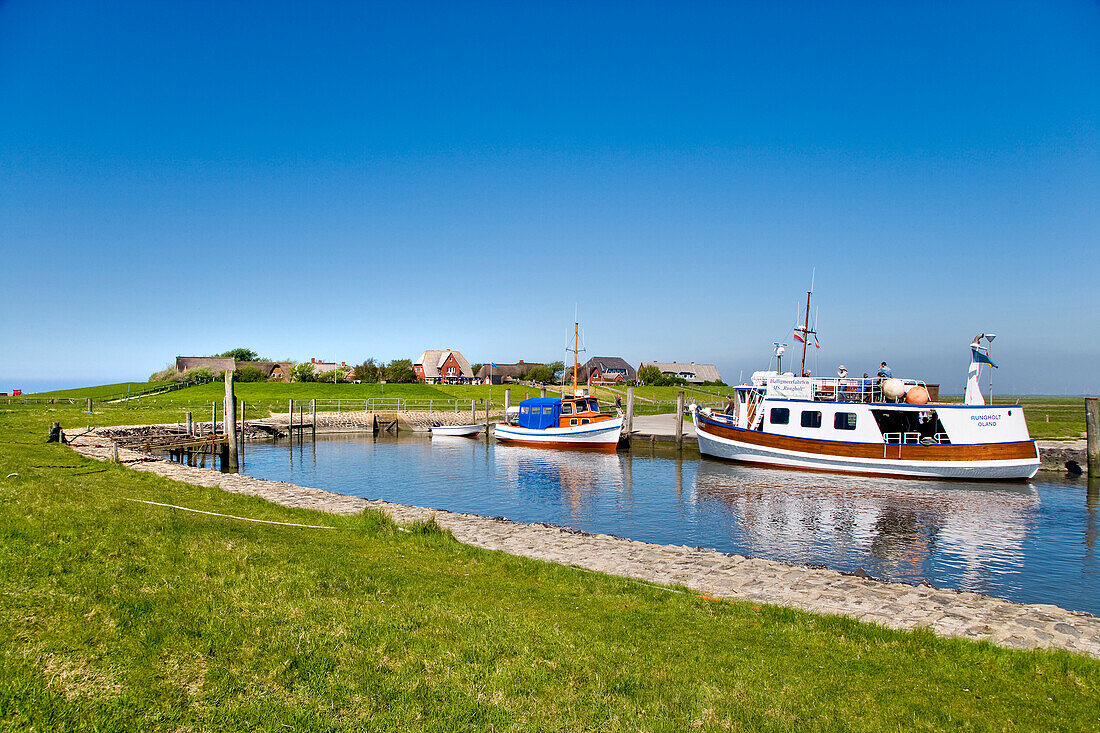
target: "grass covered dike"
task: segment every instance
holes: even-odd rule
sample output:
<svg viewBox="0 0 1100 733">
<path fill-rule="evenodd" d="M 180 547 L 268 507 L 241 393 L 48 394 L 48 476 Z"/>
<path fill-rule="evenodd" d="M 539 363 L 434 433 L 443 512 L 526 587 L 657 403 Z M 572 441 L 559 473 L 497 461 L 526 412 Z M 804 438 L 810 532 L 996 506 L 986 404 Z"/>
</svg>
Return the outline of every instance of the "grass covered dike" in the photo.
<svg viewBox="0 0 1100 733">
<path fill-rule="evenodd" d="M 1057 651 L 1018 651 L 751 603 L 711 601 L 691 593 L 467 547 L 432 525 L 399 528 L 379 513 L 342 517 L 295 509 L 82 458 L 63 446 L 43 444 L 49 423 L 59 419 L 71 433 L 88 418 L 77 406 L 0 407 L 0 651 L 0 729 L 15 730 L 318 730 L 365 729 L 475 730 L 580 729 L 636 730 L 947 729 L 1100 729 L 1100 661 Z M 97 408 L 96 424 L 158 419 L 161 409 L 151 403 L 140 413 L 128 404 Z M 127 501 L 141 499 L 242 517 L 336 527 L 331 530 L 257 524 Z"/>
<path fill-rule="evenodd" d="M 374 384 L 284 383 L 237 383 L 235 387 L 238 398 L 246 401 L 251 416 L 273 410 L 286 411 L 288 400 L 396 398 L 409 399 L 476 400 L 482 410 L 481 400 L 490 399 L 498 408 L 503 404 L 505 385 L 472 385 Z M 996 397 L 996 404 L 1022 404 L 1032 439 L 1065 438 L 1084 438 L 1085 427 L 1083 399 L 1078 397 L 1027 396 L 1023 397 Z M 208 419 L 211 402 L 221 403 L 224 392 L 223 382 L 216 382 L 181 390 L 107 405 L 109 414 L 114 415 L 117 409 L 130 409 L 134 415 L 131 422 L 140 422 L 142 415 L 154 415 L 159 422 L 183 422 L 186 411 L 191 410 L 196 420 Z M 679 387 L 647 387 L 636 388 L 636 414 L 645 415 L 672 412 Z M 95 401 L 105 395 L 115 396 L 126 391 L 127 383 L 62 390 L 26 395 L 35 399 L 70 398 L 81 400 L 91 396 Z M 733 389 L 728 387 L 685 387 L 686 402 L 722 402 Z M 625 389 L 613 390 L 599 386 L 594 392 L 604 404 L 610 406 L 619 395 L 625 407 Z M 518 404 L 526 395 L 539 396 L 539 389 L 526 385 L 510 385 L 512 404 Z M 155 386 L 150 383 L 131 383 L 134 392 Z M 961 396 L 944 396 L 946 402 L 961 402 Z M 104 404 L 96 402 L 93 409 L 99 414 Z"/>
</svg>

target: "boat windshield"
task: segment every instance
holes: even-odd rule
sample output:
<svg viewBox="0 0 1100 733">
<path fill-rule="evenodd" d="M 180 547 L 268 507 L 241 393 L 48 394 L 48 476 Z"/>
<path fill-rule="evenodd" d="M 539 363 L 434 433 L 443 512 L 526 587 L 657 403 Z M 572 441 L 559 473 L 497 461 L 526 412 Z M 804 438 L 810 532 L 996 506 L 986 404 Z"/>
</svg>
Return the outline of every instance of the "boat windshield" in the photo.
<svg viewBox="0 0 1100 733">
<path fill-rule="evenodd" d="M 588 402 L 588 407 L 589 411 L 594 412 L 599 412 L 599 408 L 598 405 L 597 400 L 591 398 Z"/>
</svg>

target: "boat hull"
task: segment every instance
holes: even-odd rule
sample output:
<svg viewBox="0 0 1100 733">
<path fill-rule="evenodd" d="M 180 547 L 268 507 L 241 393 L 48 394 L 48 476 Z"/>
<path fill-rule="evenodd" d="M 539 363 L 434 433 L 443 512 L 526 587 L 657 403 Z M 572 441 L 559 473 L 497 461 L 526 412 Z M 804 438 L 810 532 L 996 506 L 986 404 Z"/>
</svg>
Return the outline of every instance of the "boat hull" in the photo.
<svg viewBox="0 0 1100 733">
<path fill-rule="evenodd" d="M 701 455 L 732 461 L 794 469 L 869 475 L 938 479 L 991 480 L 1023 480 L 1031 478 L 1039 468 L 1038 451 L 1033 441 L 982 445 L 952 445 L 936 446 L 881 444 L 849 444 L 827 441 L 794 438 L 716 424 L 696 413 L 695 422 Z"/>
<path fill-rule="evenodd" d="M 531 429 L 503 423 L 494 424 L 494 435 L 498 441 L 541 447 L 574 448 L 584 448 L 606 450 L 615 450 L 619 442 L 623 421 L 621 417 L 578 426 L 538 429 Z"/>
<path fill-rule="evenodd" d="M 450 436 L 469 437 L 476 436 L 484 427 L 480 425 L 463 425 L 459 426 L 433 426 L 430 430 L 433 435 L 444 436 Z"/>
</svg>

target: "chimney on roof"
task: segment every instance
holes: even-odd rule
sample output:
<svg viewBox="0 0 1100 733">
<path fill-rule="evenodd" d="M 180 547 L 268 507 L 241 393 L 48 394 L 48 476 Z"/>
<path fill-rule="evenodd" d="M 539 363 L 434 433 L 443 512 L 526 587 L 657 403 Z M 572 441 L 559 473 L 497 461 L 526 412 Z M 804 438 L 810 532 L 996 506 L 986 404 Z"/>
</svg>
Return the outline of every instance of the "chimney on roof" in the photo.
<svg viewBox="0 0 1100 733">
<path fill-rule="evenodd" d="M 524 360 L 520 359 L 518 361 L 519 364 L 523 364 L 524 362 Z"/>
<path fill-rule="evenodd" d="M 311 364 L 315 364 L 316 363 L 316 359 L 311 357 Z"/>
</svg>

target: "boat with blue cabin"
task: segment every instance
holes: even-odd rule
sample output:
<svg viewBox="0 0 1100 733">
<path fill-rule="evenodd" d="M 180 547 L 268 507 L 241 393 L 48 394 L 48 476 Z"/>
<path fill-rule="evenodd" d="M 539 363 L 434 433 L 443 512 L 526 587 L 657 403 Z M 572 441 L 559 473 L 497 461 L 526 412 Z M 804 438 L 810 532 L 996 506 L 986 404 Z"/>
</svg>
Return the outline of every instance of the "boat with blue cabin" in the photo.
<svg viewBox="0 0 1100 733">
<path fill-rule="evenodd" d="M 573 385 L 573 395 L 559 398 L 540 397 L 522 400 L 516 418 L 494 424 L 494 435 L 498 441 L 540 447 L 576 448 L 614 451 L 618 447 L 623 424 L 623 416 L 603 413 L 596 398 L 587 387 L 578 387 L 576 377 L 579 367 L 577 356 L 579 326 L 575 322 Z"/>
</svg>

